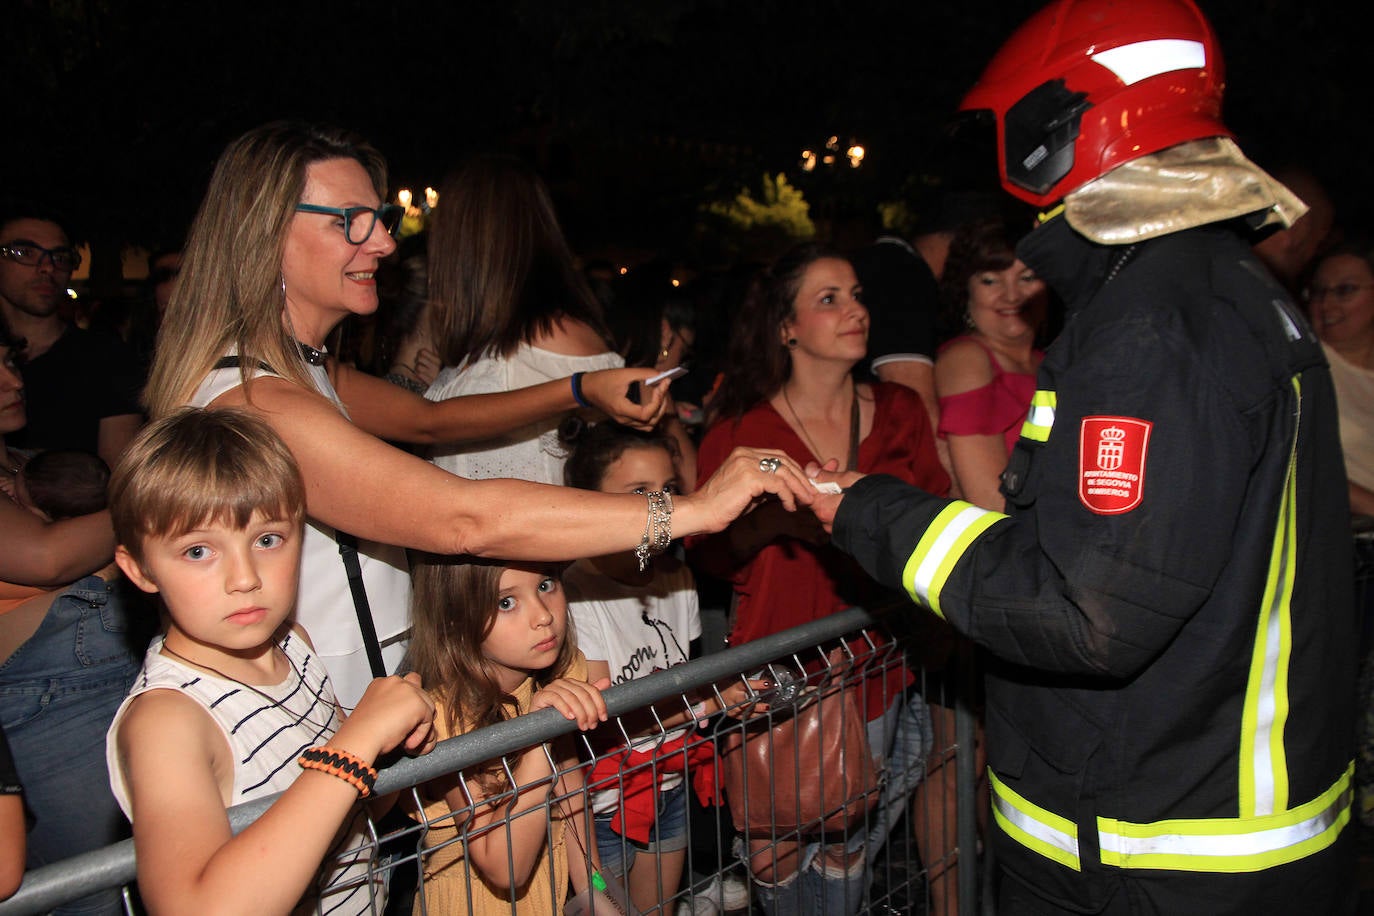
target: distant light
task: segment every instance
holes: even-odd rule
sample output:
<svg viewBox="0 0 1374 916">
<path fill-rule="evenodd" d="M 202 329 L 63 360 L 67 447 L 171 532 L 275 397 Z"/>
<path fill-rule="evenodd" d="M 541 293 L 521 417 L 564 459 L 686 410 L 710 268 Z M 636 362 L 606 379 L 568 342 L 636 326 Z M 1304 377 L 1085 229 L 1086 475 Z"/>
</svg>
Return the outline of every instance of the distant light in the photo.
<svg viewBox="0 0 1374 916">
<path fill-rule="evenodd" d="M 71 288 L 67 288 L 66 293 L 68 297 L 75 300 L 79 297 L 75 289 Z"/>
<path fill-rule="evenodd" d="M 804 172 L 809 172 L 813 171 L 816 165 L 816 155 L 814 151 L 809 149 L 802 150 L 800 166 Z"/>
<path fill-rule="evenodd" d="M 619 268 L 619 275 L 626 275 L 628 272 L 628 267 L 623 266 Z"/>
<path fill-rule="evenodd" d="M 670 280 L 672 287 L 680 287 L 680 280 L 675 278 Z"/>
<path fill-rule="evenodd" d="M 836 151 L 839 149 L 839 141 L 837 136 L 833 135 L 828 138 L 828 139 L 825 145 L 827 150 Z"/>
<path fill-rule="evenodd" d="M 866 153 L 865 149 L 860 145 L 855 144 L 848 149 L 847 154 L 849 159 L 849 163 L 852 168 L 857 168 L 861 165 Z"/>
<path fill-rule="evenodd" d="M 439 194 L 437 190 L 432 187 L 425 187 L 426 206 L 431 209 L 437 206 L 439 198 Z"/>
<path fill-rule="evenodd" d="M 408 210 L 412 204 L 413 195 L 410 189 L 401 189 L 397 195 L 397 201 L 400 206 Z"/>
<path fill-rule="evenodd" d="M 833 165 L 835 161 L 835 155 L 828 154 L 822 158 L 822 163 L 826 165 Z"/>
</svg>

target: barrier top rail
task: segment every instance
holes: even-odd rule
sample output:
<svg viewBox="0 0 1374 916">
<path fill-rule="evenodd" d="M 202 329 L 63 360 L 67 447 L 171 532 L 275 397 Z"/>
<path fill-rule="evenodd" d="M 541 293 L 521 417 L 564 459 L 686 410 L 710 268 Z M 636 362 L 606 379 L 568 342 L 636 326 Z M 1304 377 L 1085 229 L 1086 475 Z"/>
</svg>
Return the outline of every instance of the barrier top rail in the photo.
<svg viewBox="0 0 1374 916">
<path fill-rule="evenodd" d="M 739 646 L 731 647 L 608 689 L 603 693 L 609 716 L 616 717 L 675 696 L 690 709 L 685 693 L 758 668 L 783 656 L 803 657 L 823 644 L 874 626 L 887 616 L 884 611 L 854 608 Z M 443 741 L 426 757 L 402 759 L 379 773 L 375 789 L 379 796 L 410 788 L 435 778 L 578 730 L 555 709 L 544 709 Z M 133 840 L 124 841 L 27 872 L 17 893 L 0 904 L 0 916 L 38 916 L 64 903 L 107 889 L 132 884 L 137 876 Z M 230 827 L 236 834 L 257 819 L 277 797 L 272 796 L 229 808 Z"/>
</svg>

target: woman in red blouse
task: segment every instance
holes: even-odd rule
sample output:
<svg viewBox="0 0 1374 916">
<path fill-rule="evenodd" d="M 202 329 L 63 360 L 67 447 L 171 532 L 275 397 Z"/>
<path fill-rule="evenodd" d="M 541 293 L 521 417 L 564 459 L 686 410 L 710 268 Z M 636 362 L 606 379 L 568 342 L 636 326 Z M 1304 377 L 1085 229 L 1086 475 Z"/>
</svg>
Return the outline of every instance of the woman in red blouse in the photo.
<svg viewBox="0 0 1374 916">
<path fill-rule="evenodd" d="M 794 249 L 758 277 L 735 321 L 722 382 L 710 406 L 709 427 L 700 446 L 698 474 L 707 477 L 738 444 L 779 449 L 800 462 L 830 462 L 869 473 L 888 473 L 935 493 L 946 494 L 950 482 L 938 459 L 927 414 L 915 392 L 900 385 L 860 381 L 853 372 L 866 355 L 869 320 L 854 271 L 846 259 L 819 247 L 807 245 Z M 810 511 L 787 513 L 768 501 L 718 534 L 687 539 L 690 556 L 700 570 L 733 583 L 734 601 L 729 641 L 736 646 L 857 605 L 870 606 L 889 595 L 833 547 Z M 764 902 L 809 903 L 825 895 L 828 912 L 856 912 L 860 902 L 852 881 L 862 878 L 862 840 L 855 844 L 790 849 L 773 842 L 751 865 Z M 874 753 L 885 751 L 906 679 L 880 675 L 870 676 L 865 701 Z M 813 894 L 796 885 L 799 875 L 825 883 Z"/>
</svg>

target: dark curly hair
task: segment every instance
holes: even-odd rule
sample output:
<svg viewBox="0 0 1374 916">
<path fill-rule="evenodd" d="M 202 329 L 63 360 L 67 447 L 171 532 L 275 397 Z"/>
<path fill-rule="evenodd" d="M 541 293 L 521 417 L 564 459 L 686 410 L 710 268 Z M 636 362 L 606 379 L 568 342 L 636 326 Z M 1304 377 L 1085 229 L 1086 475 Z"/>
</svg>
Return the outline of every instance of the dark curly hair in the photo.
<svg viewBox="0 0 1374 916">
<path fill-rule="evenodd" d="M 941 324 L 946 336 L 952 336 L 965 331 L 969 300 L 969 281 L 976 275 L 985 271 L 1004 271 L 1016 261 L 1016 244 L 1025 233 L 1016 231 L 1009 221 L 999 218 L 984 218 L 965 224 L 956 232 L 950 243 L 949 251 L 940 284 L 941 302 Z"/>
<path fill-rule="evenodd" d="M 724 417 L 737 419 L 754 406 L 775 394 L 791 375 L 791 353 L 779 340 L 778 333 L 783 323 L 794 316 L 796 300 L 805 271 L 816 261 L 829 258 L 848 260 L 842 253 L 820 244 L 805 243 L 792 248 L 771 265 L 758 272 L 753 279 L 743 304 L 736 315 L 727 349 L 722 381 L 710 407 L 709 423 Z"/>
<path fill-rule="evenodd" d="M 583 426 L 572 442 L 572 449 L 564 467 L 564 479 L 567 486 L 588 490 L 598 490 L 607 471 L 626 451 L 637 448 L 662 448 L 676 461 L 679 455 L 677 443 L 672 437 L 659 431 L 641 431 L 609 421 Z"/>
</svg>

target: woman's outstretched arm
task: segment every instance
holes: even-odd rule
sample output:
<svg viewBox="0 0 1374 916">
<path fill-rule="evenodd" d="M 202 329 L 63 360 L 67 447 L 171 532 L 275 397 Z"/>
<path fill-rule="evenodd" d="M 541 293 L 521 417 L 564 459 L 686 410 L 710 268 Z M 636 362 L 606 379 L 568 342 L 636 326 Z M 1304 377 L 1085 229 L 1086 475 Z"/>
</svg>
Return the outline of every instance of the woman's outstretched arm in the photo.
<svg viewBox="0 0 1374 916">
<path fill-rule="evenodd" d="M 468 481 L 388 444 L 351 423 L 324 397 L 278 378 L 260 378 L 251 387 L 253 402 L 246 402 L 244 388 L 235 388 L 214 401 L 214 406 L 242 405 L 254 410 L 282 437 L 299 463 L 306 483 L 308 515 L 361 538 L 444 554 L 464 553 L 510 559 L 564 560 L 634 549 L 643 540 L 648 512 L 644 496 L 618 495 L 512 480 Z M 721 530 L 768 492 L 776 494 L 787 508 L 810 503 L 816 493 L 798 465 L 779 451 L 738 448 L 694 494 L 677 497 L 671 521 L 673 537 Z M 758 467 L 763 457 L 778 457 L 779 468 L 771 474 Z"/>
<path fill-rule="evenodd" d="M 476 441 L 492 438 L 545 418 L 580 408 L 569 377 L 509 391 L 461 396 L 433 402 L 387 381 L 346 366 L 338 366 L 334 379 L 337 392 L 356 426 L 384 440 L 417 444 Z M 580 392 L 586 402 L 620 423 L 640 428 L 650 428 L 659 420 L 665 408 L 666 386 L 650 388 L 640 404 L 626 397 L 632 383 L 653 375 L 652 369 L 609 369 L 580 374 Z"/>
<path fill-rule="evenodd" d="M 108 512 L 103 512 L 49 523 L 0 495 L 0 580 L 16 584 L 47 588 L 64 586 L 107 565 L 114 554 L 114 535 Z"/>
</svg>

